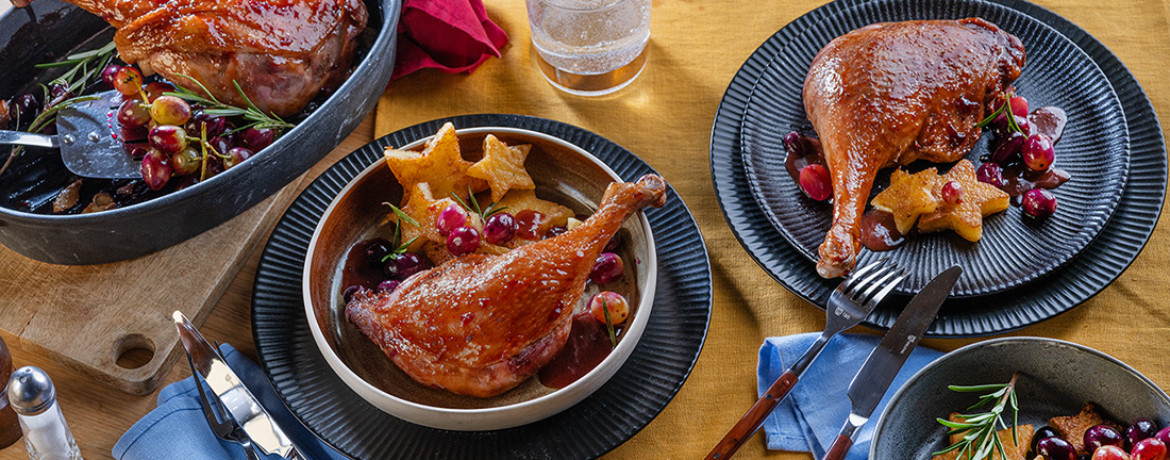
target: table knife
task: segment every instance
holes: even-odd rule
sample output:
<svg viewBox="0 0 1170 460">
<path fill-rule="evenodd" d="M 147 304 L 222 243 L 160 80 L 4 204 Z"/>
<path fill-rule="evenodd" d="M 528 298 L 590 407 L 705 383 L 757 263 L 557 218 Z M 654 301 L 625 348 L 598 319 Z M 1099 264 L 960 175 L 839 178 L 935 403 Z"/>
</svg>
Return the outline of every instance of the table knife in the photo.
<svg viewBox="0 0 1170 460">
<path fill-rule="evenodd" d="M 180 311 L 174 311 L 173 318 L 182 342 L 194 365 L 194 369 L 200 374 L 215 395 L 247 435 L 255 446 L 268 455 L 276 455 L 286 459 L 299 459 L 303 458 L 289 438 L 227 364 L 223 357 L 201 334 Z"/>
<path fill-rule="evenodd" d="M 848 394 L 851 404 L 851 412 L 843 427 L 822 460 L 843 460 L 851 447 L 855 431 L 866 423 L 904 363 L 936 316 L 939 309 L 961 274 L 963 270 L 956 264 L 936 276 L 911 300 L 879 344 L 871 353 L 850 384 Z"/>
</svg>

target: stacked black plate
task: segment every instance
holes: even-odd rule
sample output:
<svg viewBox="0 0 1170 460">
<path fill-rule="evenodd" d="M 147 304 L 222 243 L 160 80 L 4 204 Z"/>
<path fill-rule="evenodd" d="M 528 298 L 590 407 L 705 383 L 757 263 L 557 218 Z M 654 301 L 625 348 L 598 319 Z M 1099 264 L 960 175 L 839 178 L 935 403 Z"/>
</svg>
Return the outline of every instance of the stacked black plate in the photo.
<svg viewBox="0 0 1170 460">
<path fill-rule="evenodd" d="M 1033 102 L 1065 105 L 1070 114 L 1069 137 L 1059 143 L 1057 165 L 1074 171 L 1074 179 L 1057 191 L 1062 206 L 1056 218 L 1044 225 L 1024 224 L 1017 209 L 988 219 L 984 241 L 971 246 L 952 236 L 932 235 L 880 256 L 892 257 L 913 271 L 910 291 L 946 264 L 961 263 L 970 275 L 946 304 L 928 335 L 953 337 L 987 335 L 1030 325 L 1068 310 L 1090 298 L 1119 276 L 1143 248 L 1159 218 L 1166 187 L 1166 151 L 1160 125 L 1147 96 L 1129 71 L 1106 47 L 1079 27 L 1041 7 L 1019 0 L 982 1 L 978 0 L 839 0 L 818 8 L 785 26 L 752 54 L 730 83 L 717 113 L 711 137 L 711 166 L 716 192 L 726 218 L 745 249 L 777 282 L 819 307 L 839 281 L 819 278 L 815 270 L 815 249 L 828 226 L 828 206 L 803 200 L 783 169 L 779 140 L 786 132 L 805 125 L 799 87 L 813 55 L 830 40 L 857 27 L 883 21 L 983 17 L 1020 36 L 1028 52 L 1028 65 L 1016 85 Z M 887 329 L 896 318 L 904 298 L 881 305 L 867 320 L 868 325 Z M 987 150 L 982 144 L 971 153 L 975 157 Z M 863 251 L 862 262 L 875 257 Z"/>
</svg>

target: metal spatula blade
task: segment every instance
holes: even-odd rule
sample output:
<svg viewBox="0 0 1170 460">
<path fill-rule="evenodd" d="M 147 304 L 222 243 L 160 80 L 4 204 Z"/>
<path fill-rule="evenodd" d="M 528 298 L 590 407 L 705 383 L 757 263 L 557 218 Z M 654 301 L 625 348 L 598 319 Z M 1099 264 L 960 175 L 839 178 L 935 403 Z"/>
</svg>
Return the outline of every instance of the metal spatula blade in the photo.
<svg viewBox="0 0 1170 460">
<path fill-rule="evenodd" d="M 63 162 L 70 171 L 82 177 L 112 179 L 141 178 L 141 162 L 134 160 L 125 150 L 119 136 L 119 126 L 115 118 L 117 110 L 122 101 L 122 96 L 116 90 L 98 93 L 99 99 L 79 102 L 61 110 L 56 119 L 57 135 L 51 136 L 10 131 L 0 131 L 0 144 L 23 145 L 43 147 L 59 147 Z"/>
</svg>

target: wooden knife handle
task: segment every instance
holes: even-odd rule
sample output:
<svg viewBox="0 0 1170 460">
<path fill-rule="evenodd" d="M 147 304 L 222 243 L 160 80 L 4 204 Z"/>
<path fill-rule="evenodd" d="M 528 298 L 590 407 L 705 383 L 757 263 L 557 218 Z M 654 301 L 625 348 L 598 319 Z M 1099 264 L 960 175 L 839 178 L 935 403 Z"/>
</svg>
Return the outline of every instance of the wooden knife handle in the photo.
<svg viewBox="0 0 1170 460">
<path fill-rule="evenodd" d="M 842 434 L 837 436 L 834 442 L 822 460 L 844 460 L 846 456 L 853 444 L 851 437 Z"/>
<path fill-rule="evenodd" d="M 707 456 L 708 460 L 724 460 L 730 458 L 759 428 L 767 417 L 790 391 L 799 379 L 790 369 L 780 376 Z"/>
</svg>

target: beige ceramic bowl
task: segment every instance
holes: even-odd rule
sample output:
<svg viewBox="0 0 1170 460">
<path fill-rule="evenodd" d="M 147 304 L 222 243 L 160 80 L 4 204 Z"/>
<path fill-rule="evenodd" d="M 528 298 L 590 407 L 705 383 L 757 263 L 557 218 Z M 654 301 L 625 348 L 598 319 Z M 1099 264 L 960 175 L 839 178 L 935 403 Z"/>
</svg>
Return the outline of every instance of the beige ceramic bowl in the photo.
<svg viewBox="0 0 1170 460">
<path fill-rule="evenodd" d="M 641 211 L 627 219 L 619 233 L 623 241 L 621 254 L 627 265 L 622 286 L 605 286 L 624 295 L 633 309 L 615 350 L 597 367 L 577 381 L 561 389 L 547 388 L 534 376 L 510 391 L 491 398 L 468 397 L 420 385 L 404 373 L 355 327 L 345 319 L 340 272 L 347 252 L 357 242 L 378 236 L 389 239 L 393 227 L 378 227 L 387 210 L 383 202 L 400 203 L 403 191 L 386 165 L 380 160 L 359 173 L 331 202 L 310 241 L 303 274 L 304 305 L 314 339 L 330 366 L 352 390 L 379 409 L 407 421 L 436 428 L 456 430 L 493 430 L 528 424 L 555 414 L 588 397 L 618 371 L 635 347 L 649 319 L 653 301 L 657 263 L 650 225 Z M 463 157 L 473 162 L 482 156 L 482 140 L 491 133 L 509 145 L 533 144 L 525 165 L 537 186 L 537 195 L 573 208 L 578 214 L 592 214 L 609 183 L 621 180 L 612 170 L 581 148 L 546 134 L 513 128 L 488 127 L 458 130 Z M 579 310 L 597 289 L 591 282 L 578 305 Z M 428 137 L 402 147 L 419 150 Z"/>
</svg>

